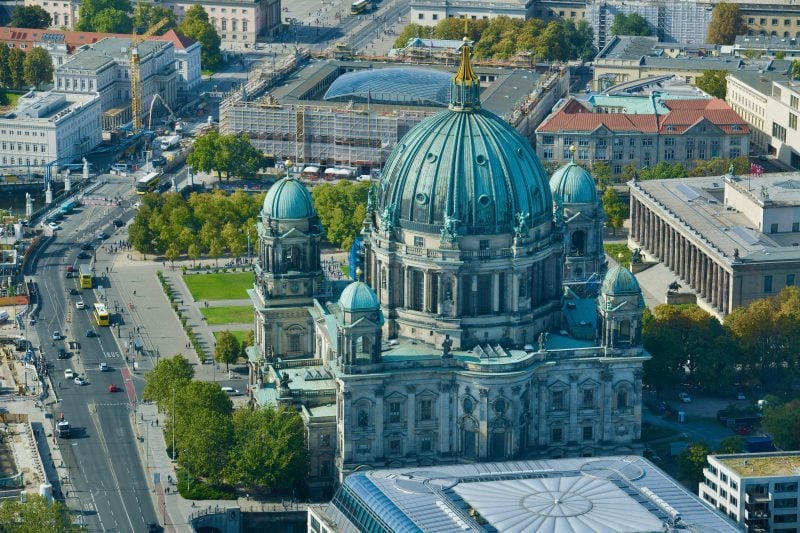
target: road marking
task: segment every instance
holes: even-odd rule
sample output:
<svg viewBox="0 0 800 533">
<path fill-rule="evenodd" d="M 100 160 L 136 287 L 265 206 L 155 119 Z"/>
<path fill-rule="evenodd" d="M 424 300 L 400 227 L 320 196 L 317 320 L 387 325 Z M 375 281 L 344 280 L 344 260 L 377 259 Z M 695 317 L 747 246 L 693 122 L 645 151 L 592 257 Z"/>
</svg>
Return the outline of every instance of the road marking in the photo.
<svg viewBox="0 0 800 533">
<path fill-rule="evenodd" d="M 121 353 L 117 351 L 105 351 L 104 354 L 106 357 L 115 358 L 121 357 Z"/>
</svg>

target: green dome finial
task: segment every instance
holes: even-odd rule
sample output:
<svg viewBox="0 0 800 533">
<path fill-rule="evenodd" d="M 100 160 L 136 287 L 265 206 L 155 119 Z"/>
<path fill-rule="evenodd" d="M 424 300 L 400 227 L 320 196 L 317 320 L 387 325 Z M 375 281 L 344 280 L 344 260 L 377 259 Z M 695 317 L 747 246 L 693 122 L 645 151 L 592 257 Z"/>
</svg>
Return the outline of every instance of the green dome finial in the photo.
<svg viewBox="0 0 800 533">
<path fill-rule="evenodd" d="M 470 58 L 471 44 L 466 35 L 460 48 L 461 52 L 461 57 L 459 69 L 453 78 L 451 88 L 450 102 L 449 109 L 456 111 L 475 111 L 480 109 L 480 86 L 479 79 L 472 67 Z"/>
</svg>

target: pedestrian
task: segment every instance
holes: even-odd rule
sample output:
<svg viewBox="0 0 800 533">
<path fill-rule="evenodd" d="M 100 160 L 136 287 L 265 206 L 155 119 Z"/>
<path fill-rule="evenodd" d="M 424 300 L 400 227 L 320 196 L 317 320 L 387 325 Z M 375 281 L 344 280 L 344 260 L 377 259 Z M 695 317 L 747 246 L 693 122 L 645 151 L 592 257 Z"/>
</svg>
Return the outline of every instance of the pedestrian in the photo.
<svg viewBox="0 0 800 533">
<path fill-rule="evenodd" d="M 136 296 L 136 290 L 133 290 L 133 295 Z"/>
</svg>

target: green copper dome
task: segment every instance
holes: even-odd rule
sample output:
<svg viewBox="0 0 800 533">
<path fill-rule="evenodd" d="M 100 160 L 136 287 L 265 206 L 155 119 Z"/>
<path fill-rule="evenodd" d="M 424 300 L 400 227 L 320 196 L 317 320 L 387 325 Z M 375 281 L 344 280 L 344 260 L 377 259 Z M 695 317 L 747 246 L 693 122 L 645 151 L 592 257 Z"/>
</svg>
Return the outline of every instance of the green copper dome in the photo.
<svg viewBox="0 0 800 533">
<path fill-rule="evenodd" d="M 607 295 L 613 296 L 641 294 L 641 290 L 637 280 L 631 271 L 621 266 L 617 266 L 609 271 L 605 276 L 602 286 L 602 292 Z"/>
<path fill-rule="evenodd" d="M 315 217 L 316 213 L 311 196 L 306 187 L 296 179 L 291 177 L 284 177 L 269 188 L 263 204 L 263 216 L 279 219 L 301 219 Z"/>
<path fill-rule="evenodd" d="M 377 204 L 382 223 L 428 233 L 440 233 L 446 221 L 457 234 L 496 234 L 510 232 L 523 216 L 528 228 L 552 216 L 552 200 L 545 171 L 527 140 L 501 118 L 480 108 L 479 81 L 469 62 L 469 47 L 466 43 L 462 48 L 461 65 L 452 82 L 449 109 L 425 120 L 413 128 L 398 144 L 390 155 L 384 168 Z"/>
<path fill-rule="evenodd" d="M 593 177 L 582 167 L 572 161 L 554 172 L 550 180 L 550 189 L 553 197 L 564 204 L 585 203 L 593 203 L 597 201 L 597 190 Z"/>
<path fill-rule="evenodd" d="M 380 309 L 380 303 L 376 294 L 366 283 L 359 281 L 355 281 L 347 286 L 342 293 L 339 299 L 339 304 L 342 309 L 349 312 L 372 311 Z"/>
</svg>

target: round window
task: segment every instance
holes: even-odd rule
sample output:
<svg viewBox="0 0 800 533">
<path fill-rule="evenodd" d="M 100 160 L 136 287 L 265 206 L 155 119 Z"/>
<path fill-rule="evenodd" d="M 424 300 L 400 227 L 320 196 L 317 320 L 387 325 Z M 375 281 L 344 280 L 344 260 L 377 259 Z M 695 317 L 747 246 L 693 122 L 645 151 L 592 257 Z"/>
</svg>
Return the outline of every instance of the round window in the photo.
<svg viewBox="0 0 800 533">
<path fill-rule="evenodd" d="M 432 153 L 428 153 L 426 158 L 429 163 L 433 163 L 438 159 L 436 155 Z"/>
<path fill-rule="evenodd" d="M 463 400 L 462 404 L 464 412 L 468 413 L 472 413 L 472 412 L 474 408 L 474 404 L 472 398 L 468 397 L 467 397 Z"/>
<path fill-rule="evenodd" d="M 517 156 L 521 158 L 524 154 L 523 150 L 521 148 L 517 148 L 516 153 Z"/>
<path fill-rule="evenodd" d="M 428 198 L 427 194 L 423 193 L 420 192 L 415 195 L 415 199 L 418 204 L 424 205 L 428 203 Z"/>
<path fill-rule="evenodd" d="M 506 404 L 505 400 L 502 399 L 498 399 L 495 403 L 495 409 L 498 413 L 503 414 L 506 409 Z"/>
<path fill-rule="evenodd" d="M 476 157 L 476 160 L 479 165 L 486 165 L 487 161 L 486 157 L 483 155 L 481 154 Z"/>
<path fill-rule="evenodd" d="M 485 207 L 489 205 L 491 201 L 491 199 L 486 195 L 481 195 L 478 200 L 479 204 L 483 207 Z"/>
</svg>

